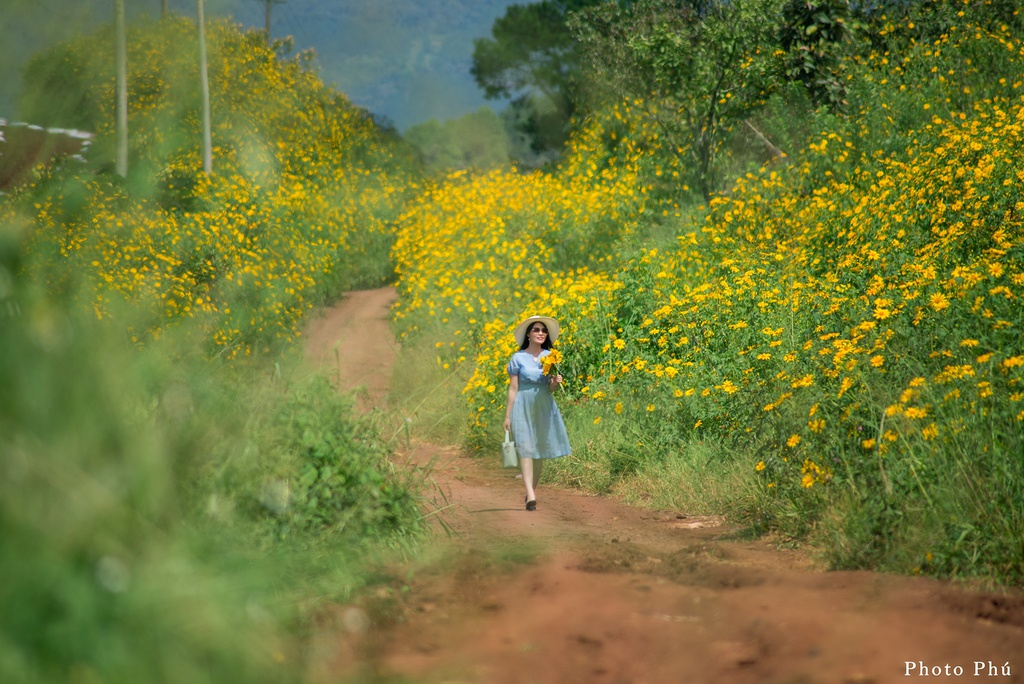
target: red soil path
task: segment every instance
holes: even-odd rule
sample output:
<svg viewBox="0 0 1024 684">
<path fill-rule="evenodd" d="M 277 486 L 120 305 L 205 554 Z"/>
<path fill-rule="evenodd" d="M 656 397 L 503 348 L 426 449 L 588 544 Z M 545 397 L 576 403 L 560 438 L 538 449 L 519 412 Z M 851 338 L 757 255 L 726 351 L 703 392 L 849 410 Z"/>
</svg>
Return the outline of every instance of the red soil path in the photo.
<svg viewBox="0 0 1024 684">
<path fill-rule="evenodd" d="M 424 567 L 395 569 L 394 587 L 351 606 L 331 606 L 310 641 L 310 680 L 327 682 L 620 683 L 755 683 L 1024 682 L 1024 596 L 977 592 L 927 578 L 894 576 L 871 572 L 823 572 L 799 552 L 779 550 L 766 541 L 744 541 L 719 520 L 631 508 L 611 499 L 541 485 L 537 512 L 523 511 L 521 485 L 513 472 L 500 469 L 498 448 L 492 460 L 466 456 L 456 446 L 414 443 L 395 460 L 407 468 L 432 463 L 432 476 L 450 537 L 439 535 L 439 560 Z M 386 320 L 395 292 L 384 289 L 350 294 L 311 325 L 308 340 L 309 359 L 336 369 L 342 389 L 360 388 L 364 410 L 388 407 L 387 384 L 396 355 Z"/>
</svg>

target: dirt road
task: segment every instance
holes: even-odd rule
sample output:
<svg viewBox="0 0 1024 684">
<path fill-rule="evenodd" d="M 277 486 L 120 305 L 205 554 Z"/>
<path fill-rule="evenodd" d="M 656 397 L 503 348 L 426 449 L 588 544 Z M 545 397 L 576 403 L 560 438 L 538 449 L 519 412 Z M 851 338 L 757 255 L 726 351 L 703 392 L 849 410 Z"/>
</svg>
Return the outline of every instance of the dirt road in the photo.
<svg viewBox="0 0 1024 684">
<path fill-rule="evenodd" d="M 439 544 L 440 562 L 410 571 L 396 570 L 395 587 L 357 605 L 332 607 L 313 640 L 310 679 L 325 682 L 604 683 L 755 683 L 1024 682 L 1024 597 L 971 592 L 930 579 L 865 572 L 822 572 L 799 552 L 778 550 L 765 541 L 742 541 L 722 520 L 686 516 L 686 511 L 656 512 L 630 508 L 615 501 L 540 485 L 537 512 L 524 511 L 522 487 L 512 471 L 501 470 L 499 453 L 489 460 L 465 456 L 456 446 L 415 443 L 395 460 L 419 465 L 433 460 L 433 478 L 449 506 L 442 514 L 453 535 Z M 311 326 L 308 339 L 309 358 L 337 369 L 342 388 L 363 387 L 363 408 L 387 407 L 387 380 L 395 355 L 386 320 L 395 292 L 384 289 L 350 294 Z"/>
</svg>

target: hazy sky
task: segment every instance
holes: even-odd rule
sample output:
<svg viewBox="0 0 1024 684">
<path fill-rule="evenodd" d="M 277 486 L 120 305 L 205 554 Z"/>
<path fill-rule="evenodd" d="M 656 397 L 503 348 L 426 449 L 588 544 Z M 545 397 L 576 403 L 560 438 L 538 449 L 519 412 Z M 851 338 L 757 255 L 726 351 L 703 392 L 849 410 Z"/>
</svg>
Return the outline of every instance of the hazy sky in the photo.
<svg viewBox="0 0 1024 684">
<path fill-rule="evenodd" d="M 296 50 L 314 48 L 322 79 L 348 95 L 352 101 L 394 121 L 400 130 L 432 118 L 441 120 L 457 117 L 487 104 L 469 73 L 473 38 L 489 36 L 492 23 L 513 2 L 502 0 L 276 0 L 272 8 L 271 36 L 276 37 L 293 36 Z M 13 108 L 20 77 L 20 67 L 31 54 L 53 42 L 113 21 L 114 0 L 0 0 L 0 117 L 14 118 Z M 244 27 L 264 27 L 266 0 L 206 0 L 207 16 L 229 16 Z M 162 0 L 126 0 L 129 18 L 145 13 L 158 17 Z M 171 11 L 195 17 L 196 0 L 170 0 Z M 492 108 L 501 109 L 505 103 L 491 101 Z"/>
</svg>

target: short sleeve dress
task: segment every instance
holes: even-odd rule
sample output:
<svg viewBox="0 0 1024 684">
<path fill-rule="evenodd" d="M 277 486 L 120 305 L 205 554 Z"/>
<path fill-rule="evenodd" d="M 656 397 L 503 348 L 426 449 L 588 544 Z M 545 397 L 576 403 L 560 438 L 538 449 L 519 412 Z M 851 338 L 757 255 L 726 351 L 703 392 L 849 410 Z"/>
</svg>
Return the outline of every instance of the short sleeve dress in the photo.
<svg viewBox="0 0 1024 684">
<path fill-rule="evenodd" d="M 526 351 L 519 351 L 512 356 L 508 364 L 508 374 L 519 378 L 518 390 L 511 411 L 511 432 L 519 458 L 550 459 L 571 455 L 571 450 L 563 420 L 548 386 L 549 378 L 543 374 L 541 362 Z M 543 350 L 540 359 L 551 352 Z"/>
</svg>

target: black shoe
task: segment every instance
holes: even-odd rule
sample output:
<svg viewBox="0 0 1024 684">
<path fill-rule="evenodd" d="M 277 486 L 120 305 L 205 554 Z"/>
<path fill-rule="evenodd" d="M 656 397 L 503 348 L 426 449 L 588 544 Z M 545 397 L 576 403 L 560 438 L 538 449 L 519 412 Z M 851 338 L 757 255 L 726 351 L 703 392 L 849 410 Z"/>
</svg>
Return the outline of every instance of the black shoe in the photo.
<svg viewBox="0 0 1024 684">
<path fill-rule="evenodd" d="M 536 510 L 537 506 L 537 502 L 534 500 L 528 500 L 526 503 L 526 510 L 528 511 L 532 511 Z"/>
</svg>

